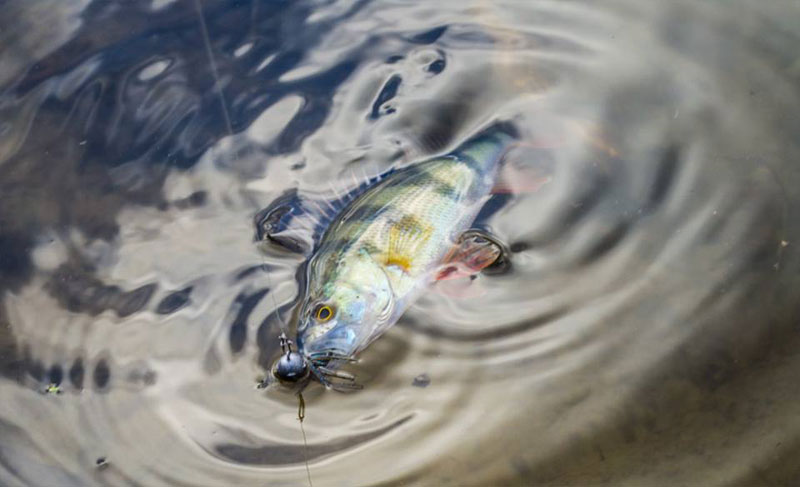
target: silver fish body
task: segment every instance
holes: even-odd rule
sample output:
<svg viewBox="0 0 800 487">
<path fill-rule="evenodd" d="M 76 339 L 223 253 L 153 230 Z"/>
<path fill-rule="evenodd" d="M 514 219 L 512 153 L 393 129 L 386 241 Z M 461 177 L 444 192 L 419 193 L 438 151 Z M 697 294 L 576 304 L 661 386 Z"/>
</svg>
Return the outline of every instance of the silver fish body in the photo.
<svg viewBox="0 0 800 487">
<path fill-rule="evenodd" d="M 332 356 L 353 357 L 394 324 L 404 312 L 435 278 L 436 272 L 462 233 L 470 227 L 492 189 L 503 154 L 515 140 L 514 128 L 504 123 L 497 123 L 467 141 L 449 154 L 424 161 L 397 171 L 370 188 L 350 203 L 326 230 L 307 268 L 307 286 L 299 317 L 297 341 L 301 353 L 308 357 Z"/>
</svg>

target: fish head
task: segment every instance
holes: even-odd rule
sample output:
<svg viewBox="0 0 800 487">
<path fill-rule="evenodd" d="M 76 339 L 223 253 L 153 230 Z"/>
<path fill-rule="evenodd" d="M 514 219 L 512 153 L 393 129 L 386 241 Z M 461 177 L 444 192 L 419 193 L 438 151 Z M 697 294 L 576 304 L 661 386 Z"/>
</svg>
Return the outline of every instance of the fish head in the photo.
<svg viewBox="0 0 800 487">
<path fill-rule="evenodd" d="M 381 266 L 371 259 L 362 257 L 344 261 L 336 267 L 335 277 L 315 282 L 312 275 L 309 283 L 307 296 L 301 309 L 298 330 L 298 346 L 307 357 L 316 354 L 330 354 L 351 357 L 366 346 L 371 340 L 377 337 L 378 331 L 384 329 L 392 320 L 395 300 L 389 278 Z"/>
</svg>

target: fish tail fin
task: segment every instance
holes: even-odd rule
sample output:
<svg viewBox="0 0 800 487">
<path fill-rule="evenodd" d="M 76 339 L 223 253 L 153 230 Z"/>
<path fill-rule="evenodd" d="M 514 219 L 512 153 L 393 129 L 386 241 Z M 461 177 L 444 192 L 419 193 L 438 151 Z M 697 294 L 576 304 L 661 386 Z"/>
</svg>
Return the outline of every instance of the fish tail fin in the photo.
<svg viewBox="0 0 800 487">
<path fill-rule="evenodd" d="M 518 139 L 512 141 L 505 146 L 500 157 L 499 168 L 492 193 L 497 194 L 517 194 L 534 192 L 554 179 L 556 163 L 551 151 L 526 139 Z"/>
</svg>

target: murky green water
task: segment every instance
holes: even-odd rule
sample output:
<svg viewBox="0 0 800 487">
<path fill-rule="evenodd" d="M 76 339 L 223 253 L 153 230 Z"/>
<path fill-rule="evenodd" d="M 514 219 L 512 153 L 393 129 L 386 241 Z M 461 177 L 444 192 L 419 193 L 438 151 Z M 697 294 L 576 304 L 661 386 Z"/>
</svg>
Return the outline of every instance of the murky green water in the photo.
<svg viewBox="0 0 800 487">
<path fill-rule="evenodd" d="M 0 12 L 0 290 L 0 484 L 11 486 L 248 486 L 307 485 L 306 458 L 314 486 L 369 485 L 792 485 L 800 479 L 796 459 L 800 446 L 798 288 L 800 118 L 800 9 L 796 2 L 514 1 L 374 2 L 312 1 L 146 1 L 10 0 Z M 278 353 L 276 304 L 287 318 L 298 295 L 298 256 L 261 252 L 254 242 L 253 216 L 290 187 L 324 195 L 353 184 L 353 177 L 412 162 L 453 147 L 491 119 L 513 117 L 539 145 L 529 162 L 552 171 L 550 185 L 499 199 L 487 226 L 513 250 L 511 273 L 480 277 L 462 289 L 437 285 L 351 367 L 365 389 L 345 395 L 315 385 L 306 390 L 305 450 L 294 397 L 276 388 L 255 388 Z"/>
</svg>

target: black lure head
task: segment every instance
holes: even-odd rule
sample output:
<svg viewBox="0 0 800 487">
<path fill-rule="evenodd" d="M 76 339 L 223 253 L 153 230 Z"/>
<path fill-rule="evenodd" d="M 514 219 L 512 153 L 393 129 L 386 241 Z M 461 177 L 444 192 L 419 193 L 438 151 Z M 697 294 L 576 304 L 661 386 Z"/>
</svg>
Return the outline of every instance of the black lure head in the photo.
<svg viewBox="0 0 800 487">
<path fill-rule="evenodd" d="M 273 367 L 273 374 L 280 382 L 292 384 L 298 382 L 308 376 L 309 372 L 308 363 L 300 353 L 292 351 L 282 354 Z"/>
<path fill-rule="evenodd" d="M 282 353 L 273 366 L 272 371 L 273 375 L 280 382 L 287 385 L 295 384 L 309 376 L 309 365 L 305 357 L 300 353 L 292 350 L 292 342 L 282 333 L 279 337 Z"/>
<path fill-rule="evenodd" d="M 273 376 L 283 385 L 295 390 L 298 394 L 309 382 L 312 377 L 328 388 L 340 391 L 347 391 L 358 390 L 363 387 L 355 382 L 355 376 L 346 372 L 330 368 L 329 363 L 338 361 L 355 362 L 354 358 L 337 354 L 332 351 L 313 353 L 308 356 L 292 350 L 292 342 L 282 332 L 279 337 L 282 353 L 273 366 L 272 371 Z M 342 379 L 332 383 L 331 378 Z"/>
</svg>

